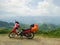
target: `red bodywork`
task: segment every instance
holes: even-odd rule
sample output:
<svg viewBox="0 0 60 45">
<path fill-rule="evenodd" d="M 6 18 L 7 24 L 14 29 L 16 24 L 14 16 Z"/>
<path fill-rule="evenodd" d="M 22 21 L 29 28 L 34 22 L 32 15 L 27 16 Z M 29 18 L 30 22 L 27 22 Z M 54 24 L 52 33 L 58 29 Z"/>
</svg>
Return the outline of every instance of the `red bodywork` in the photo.
<svg viewBox="0 0 60 45">
<path fill-rule="evenodd" d="M 30 29 L 26 29 L 22 31 L 26 33 L 28 33 L 32 31 Z"/>
<path fill-rule="evenodd" d="M 14 27 L 11 31 L 11 32 L 16 33 L 17 33 L 15 28 Z"/>
<path fill-rule="evenodd" d="M 32 26 L 31 29 L 24 29 L 23 32 L 27 33 L 32 32 L 36 32 L 38 27 L 37 23 L 36 25 L 35 23 L 33 28 Z M 13 28 L 11 32 L 13 32 L 17 33 L 16 30 L 16 28 Z"/>
<path fill-rule="evenodd" d="M 24 33 L 28 33 L 32 31 L 29 29 L 24 29 L 23 31 Z M 14 29 L 10 32 L 17 33 L 16 30 L 17 29 Z"/>
</svg>

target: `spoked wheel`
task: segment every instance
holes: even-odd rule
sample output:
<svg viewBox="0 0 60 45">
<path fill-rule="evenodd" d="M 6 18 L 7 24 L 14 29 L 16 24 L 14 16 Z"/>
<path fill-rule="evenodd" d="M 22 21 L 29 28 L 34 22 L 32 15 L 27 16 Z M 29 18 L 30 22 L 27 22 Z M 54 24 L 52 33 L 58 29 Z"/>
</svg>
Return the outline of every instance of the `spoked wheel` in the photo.
<svg viewBox="0 0 60 45">
<path fill-rule="evenodd" d="M 34 33 L 30 32 L 32 33 L 28 33 L 27 36 L 28 39 L 33 39 L 34 37 Z"/>
<path fill-rule="evenodd" d="M 9 34 L 9 38 L 15 38 L 17 34 L 12 32 L 10 33 Z"/>
</svg>

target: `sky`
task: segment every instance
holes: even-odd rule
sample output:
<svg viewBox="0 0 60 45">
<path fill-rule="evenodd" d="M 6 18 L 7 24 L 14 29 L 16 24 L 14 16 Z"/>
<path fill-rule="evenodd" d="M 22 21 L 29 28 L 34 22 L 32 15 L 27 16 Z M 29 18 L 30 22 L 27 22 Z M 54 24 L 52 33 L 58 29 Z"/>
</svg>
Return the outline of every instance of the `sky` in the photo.
<svg viewBox="0 0 60 45">
<path fill-rule="evenodd" d="M 22 16 L 60 16 L 60 0 L 0 0 L 0 18 L 9 17 Z"/>
</svg>

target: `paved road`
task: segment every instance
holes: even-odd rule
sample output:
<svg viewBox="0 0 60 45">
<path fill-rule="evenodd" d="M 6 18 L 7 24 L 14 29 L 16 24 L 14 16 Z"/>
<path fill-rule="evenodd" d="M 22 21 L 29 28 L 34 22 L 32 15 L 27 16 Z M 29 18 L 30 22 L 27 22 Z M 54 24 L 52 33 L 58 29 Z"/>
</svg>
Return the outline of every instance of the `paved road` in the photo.
<svg viewBox="0 0 60 45">
<path fill-rule="evenodd" d="M 18 38 L 12 39 L 11 37 L 11 39 L 6 35 L 0 35 L 0 45 L 60 45 L 60 38 L 46 38 L 39 36 L 35 36 L 34 39 L 24 39 L 26 38 L 22 39 Z"/>
</svg>

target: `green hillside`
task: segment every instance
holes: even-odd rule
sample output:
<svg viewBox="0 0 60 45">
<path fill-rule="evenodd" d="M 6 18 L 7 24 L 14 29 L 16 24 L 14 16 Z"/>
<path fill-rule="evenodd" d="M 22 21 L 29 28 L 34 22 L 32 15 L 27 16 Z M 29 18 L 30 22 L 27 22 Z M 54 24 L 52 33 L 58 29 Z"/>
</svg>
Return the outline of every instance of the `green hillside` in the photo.
<svg viewBox="0 0 60 45">
<path fill-rule="evenodd" d="M 42 30 L 54 30 L 60 26 L 58 26 L 53 24 L 49 24 L 43 23 L 45 24 L 39 24 L 39 29 Z"/>
<path fill-rule="evenodd" d="M 2 21 L 0 21 L 0 27 L 10 28 L 13 27 L 14 23 L 10 23 Z"/>
<path fill-rule="evenodd" d="M 35 33 L 38 35 L 46 36 L 51 37 L 59 37 L 60 39 L 60 28 L 58 28 L 54 30 L 43 30 L 37 29 L 39 30 Z"/>
<path fill-rule="evenodd" d="M 36 33 L 36 34 L 44 36 L 53 37 L 60 37 L 60 25 L 48 24 L 38 24 L 38 29 Z M 10 32 L 14 25 L 14 23 L 10 23 L 2 21 L 0 21 L 0 34 L 6 34 Z M 24 24 L 20 23 L 20 29 L 27 28 L 29 28 L 30 25 L 28 24 Z"/>
</svg>

